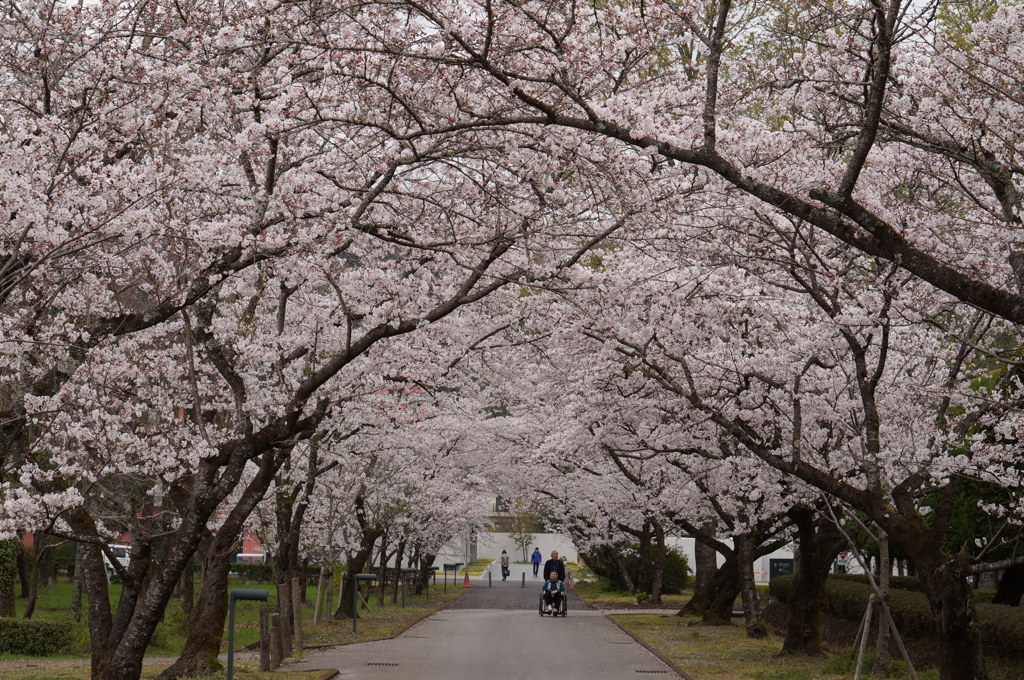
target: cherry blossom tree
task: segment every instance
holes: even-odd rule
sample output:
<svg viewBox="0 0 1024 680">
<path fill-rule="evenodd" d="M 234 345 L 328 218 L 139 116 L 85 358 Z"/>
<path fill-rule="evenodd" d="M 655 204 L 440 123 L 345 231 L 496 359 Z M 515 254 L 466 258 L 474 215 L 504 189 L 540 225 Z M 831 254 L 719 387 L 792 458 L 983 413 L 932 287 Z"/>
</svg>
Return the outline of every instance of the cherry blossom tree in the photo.
<svg viewBox="0 0 1024 680">
<path fill-rule="evenodd" d="M 83 542 L 94 678 L 136 678 L 146 646 L 177 581 L 208 532 L 233 542 L 233 531 L 218 531 L 212 516 L 233 496 L 224 525 L 242 523 L 298 445 L 311 440 L 352 394 L 383 390 L 387 374 L 415 364 L 450 337 L 442 319 L 513 281 L 540 282 L 575 262 L 633 212 L 605 171 L 558 188 L 557 164 L 576 159 L 572 144 L 561 149 L 527 132 L 455 131 L 427 136 L 419 125 L 416 108 L 429 109 L 430 91 L 415 108 L 396 107 L 396 92 L 418 74 L 396 73 L 387 61 L 367 63 L 346 14 L 321 14 L 315 3 L 268 7 L 241 3 L 53 6 L 7 23 L 5 77 L 17 86 L 18 106 L 5 123 L 10 186 L 41 187 L 3 199 L 10 210 L 5 366 L 14 416 L 5 442 L 4 530 L 37 529 Z M 129 532 L 134 546 L 118 605 L 111 611 L 101 554 L 110 538 Z M 604 205 L 580 212 L 580 192 Z M 411 343 L 387 342 L 414 332 L 426 339 Z M 222 560 L 225 545 L 212 545 L 205 555 Z"/>
</svg>

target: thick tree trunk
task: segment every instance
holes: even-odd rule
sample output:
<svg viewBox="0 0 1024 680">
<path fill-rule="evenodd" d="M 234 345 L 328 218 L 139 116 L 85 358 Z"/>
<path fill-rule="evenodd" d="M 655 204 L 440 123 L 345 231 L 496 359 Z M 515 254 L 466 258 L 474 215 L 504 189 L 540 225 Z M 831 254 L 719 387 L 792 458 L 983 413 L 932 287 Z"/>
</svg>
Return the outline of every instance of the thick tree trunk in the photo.
<svg viewBox="0 0 1024 680">
<path fill-rule="evenodd" d="M 650 602 L 653 606 L 662 604 L 662 594 L 664 578 L 664 572 L 667 559 L 668 548 L 665 539 L 665 533 L 659 522 L 653 522 L 655 536 L 654 555 L 652 563 Z"/>
<path fill-rule="evenodd" d="M 260 470 L 247 486 L 215 534 L 211 537 L 204 524 L 202 528 L 202 558 L 200 564 L 201 582 L 199 594 L 189 618 L 188 636 L 183 649 L 177 660 L 160 674 L 161 680 L 169 680 L 177 677 L 210 675 L 220 670 L 219 655 L 228 608 L 229 558 L 236 545 L 237 538 L 248 516 L 267 492 L 276 470 L 275 460 L 267 453 L 260 462 Z M 184 581 L 190 590 L 193 582 L 192 575 L 195 563 L 194 553 L 190 553 L 183 561 L 174 579 L 174 586 Z"/>
<path fill-rule="evenodd" d="M 34 550 L 34 548 L 26 548 L 20 541 L 18 542 L 20 549 L 17 554 L 17 576 L 20 583 L 20 597 L 25 598 L 29 598 L 31 589 L 30 560 L 28 554 L 29 550 Z M 37 541 L 39 536 L 32 536 L 33 542 Z"/>
<path fill-rule="evenodd" d="M 188 637 L 179 658 L 159 675 L 160 680 L 196 676 L 210 676 L 220 672 L 223 668 L 218 660 L 228 607 L 228 583 L 230 567 L 228 557 L 231 553 L 234 542 L 219 534 L 212 540 L 204 558 L 204 575 L 192 615 L 189 619 Z"/>
<path fill-rule="evenodd" d="M 787 628 L 782 650 L 784 654 L 822 655 L 822 628 L 824 604 L 824 586 L 831 565 L 842 544 L 842 535 L 831 521 L 818 515 L 815 519 L 815 511 L 805 506 L 798 506 L 788 512 L 796 524 L 798 536 L 798 545 L 794 578 L 787 607 Z"/>
<path fill-rule="evenodd" d="M 83 581 L 84 582 L 82 555 L 83 545 L 76 545 L 75 559 L 72 577 L 72 594 L 68 610 L 68 618 L 76 622 L 81 621 L 82 611 Z"/>
<path fill-rule="evenodd" d="M 890 529 L 890 533 L 908 553 L 916 569 L 936 621 L 936 640 L 939 653 L 940 680 L 987 680 L 987 674 L 984 667 L 980 633 L 970 585 L 967 578 L 971 555 L 962 553 L 947 561 L 942 561 L 942 535 L 937 532 L 894 524 Z"/>
<path fill-rule="evenodd" d="M 699 590 L 705 586 L 710 580 L 718 568 L 717 561 L 717 550 L 713 547 L 705 543 L 698 539 L 695 539 L 695 558 L 694 573 L 695 575 L 694 586 L 695 591 Z"/>
<path fill-rule="evenodd" d="M 187 566 L 183 572 L 178 585 L 179 593 L 184 621 L 188 622 L 192 620 L 195 598 L 195 572 L 193 559 Z"/>
<path fill-rule="evenodd" d="M 711 625 L 726 625 L 730 623 L 732 610 L 736 598 L 740 592 L 739 575 L 735 555 L 727 555 L 725 561 L 718 568 L 705 586 L 696 592 L 689 602 L 679 611 L 677 615 L 698 615 L 702 617 L 702 622 Z"/>
<path fill-rule="evenodd" d="M 651 590 L 651 539 L 652 535 L 650 522 L 646 521 L 639 536 L 638 553 L 634 578 L 636 592 L 650 594 Z"/>
<path fill-rule="evenodd" d="M 395 566 L 391 586 L 391 602 L 397 604 L 399 592 L 399 586 L 401 579 L 401 574 L 402 562 L 404 558 L 405 546 L 405 540 L 400 540 L 395 559 Z"/>
<path fill-rule="evenodd" d="M 353 617 L 353 604 L 354 588 L 356 583 L 355 576 L 363 571 L 372 554 L 374 544 L 383 532 L 375 530 L 363 534 L 362 543 L 359 550 L 347 561 L 346 574 L 342 581 L 341 592 L 338 607 L 334 614 L 334 618 L 340 620 Z"/>
<path fill-rule="evenodd" d="M 751 537 L 747 534 L 738 534 L 735 539 L 737 566 L 747 637 L 756 639 L 766 637 L 767 629 L 761 618 L 761 613 L 753 571 L 754 547 Z"/>
<path fill-rule="evenodd" d="M 379 551 L 379 561 L 375 591 L 376 605 L 381 608 L 384 604 L 384 594 L 386 583 L 386 578 L 387 564 L 389 555 L 387 550 L 388 546 L 388 537 L 386 533 L 381 539 Z"/>
<path fill-rule="evenodd" d="M 0 617 L 14 617 L 16 613 L 15 605 L 16 597 L 15 583 L 18 579 L 18 556 L 21 552 L 21 548 L 16 538 L 0 542 Z"/>
<path fill-rule="evenodd" d="M 626 565 L 619 551 L 613 548 L 609 548 L 609 552 L 629 592 L 634 594 L 639 591 Z"/>
<path fill-rule="evenodd" d="M 966 554 L 956 561 L 964 564 L 954 564 L 939 570 L 934 579 L 941 595 L 938 614 L 939 626 L 940 680 L 987 680 L 987 674 L 984 668 L 980 633 L 971 589 L 962 569 L 970 559 Z"/>
<path fill-rule="evenodd" d="M 1024 594 L 1024 565 L 1016 565 L 1006 570 L 1003 574 L 999 581 L 997 591 L 993 599 L 993 603 L 1018 607 Z"/>
<path fill-rule="evenodd" d="M 413 593 L 416 595 L 422 594 L 423 590 L 428 586 L 431 575 L 430 568 L 436 559 L 436 554 L 423 554 L 418 557 L 419 578 Z"/>
</svg>

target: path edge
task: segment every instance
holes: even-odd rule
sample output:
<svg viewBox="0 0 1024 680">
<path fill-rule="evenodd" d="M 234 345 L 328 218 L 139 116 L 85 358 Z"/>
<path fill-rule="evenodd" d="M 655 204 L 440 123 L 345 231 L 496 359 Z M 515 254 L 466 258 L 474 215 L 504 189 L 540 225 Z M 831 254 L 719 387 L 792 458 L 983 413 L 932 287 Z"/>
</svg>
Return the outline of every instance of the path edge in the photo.
<svg viewBox="0 0 1024 680">
<path fill-rule="evenodd" d="M 664 663 L 676 673 L 684 680 L 696 680 L 674 662 L 669 659 L 649 644 L 638 637 L 614 620 L 613 616 L 602 612 L 602 616 L 608 620 L 621 631 Z"/>
</svg>

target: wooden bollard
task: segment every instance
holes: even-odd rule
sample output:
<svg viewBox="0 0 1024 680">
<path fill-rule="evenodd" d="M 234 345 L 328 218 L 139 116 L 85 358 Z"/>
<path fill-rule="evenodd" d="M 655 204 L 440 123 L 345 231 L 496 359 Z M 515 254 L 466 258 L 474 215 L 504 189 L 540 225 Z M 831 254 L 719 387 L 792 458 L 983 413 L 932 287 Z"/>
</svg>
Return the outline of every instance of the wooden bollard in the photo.
<svg viewBox="0 0 1024 680">
<path fill-rule="evenodd" d="M 304 648 L 303 643 L 301 596 L 300 578 L 291 578 L 291 585 L 292 606 L 293 624 L 293 630 L 294 650 L 297 652 L 302 652 Z"/>
<path fill-rule="evenodd" d="M 316 600 L 314 605 L 313 624 L 316 625 L 320 623 L 322 611 L 323 598 L 325 586 L 326 567 L 322 565 L 320 569 L 316 594 Z"/>
<path fill-rule="evenodd" d="M 271 610 L 265 607 L 260 609 L 260 616 L 259 620 L 260 632 L 260 671 L 266 671 L 272 670 L 271 647 L 271 629 L 270 622 Z"/>
<path fill-rule="evenodd" d="M 271 616 L 270 647 L 270 664 L 272 670 L 280 666 L 282 661 L 282 633 L 280 625 L 280 614 L 274 612 Z"/>
</svg>

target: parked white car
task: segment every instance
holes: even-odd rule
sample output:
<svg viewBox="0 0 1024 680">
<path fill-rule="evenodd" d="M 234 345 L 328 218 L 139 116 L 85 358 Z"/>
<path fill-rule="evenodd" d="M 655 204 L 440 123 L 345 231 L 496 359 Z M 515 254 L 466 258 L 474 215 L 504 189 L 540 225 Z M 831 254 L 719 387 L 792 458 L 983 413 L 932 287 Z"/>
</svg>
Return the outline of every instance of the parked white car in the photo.
<svg viewBox="0 0 1024 680">
<path fill-rule="evenodd" d="M 131 557 L 131 546 L 123 544 L 110 544 L 108 547 L 110 552 L 121 567 L 127 570 Z M 114 577 L 118 574 L 117 570 L 113 565 L 107 552 L 103 552 L 103 559 L 106 570 L 109 577 Z"/>
</svg>

